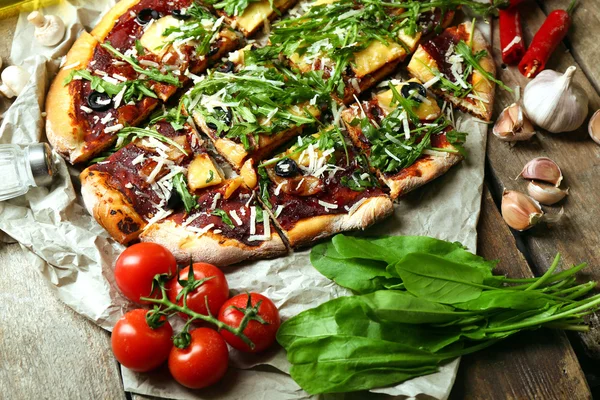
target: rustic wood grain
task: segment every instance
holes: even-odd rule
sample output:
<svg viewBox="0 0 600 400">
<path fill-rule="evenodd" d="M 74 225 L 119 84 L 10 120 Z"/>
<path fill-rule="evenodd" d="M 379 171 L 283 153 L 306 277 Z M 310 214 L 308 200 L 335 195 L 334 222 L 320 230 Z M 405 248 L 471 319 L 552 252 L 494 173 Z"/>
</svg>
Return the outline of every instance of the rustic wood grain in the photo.
<svg viewBox="0 0 600 400">
<path fill-rule="evenodd" d="M 118 367 L 111 351 L 109 334 L 70 309 L 60 301 L 46 284 L 43 277 L 28 263 L 19 245 L 0 243 L 0 263 L 3 277 L 0 281 L 0 298 L 3 302 L 0 311 L 0 398 L 7 399 L 108 399 L 112 400 L 125 399 Z"/>
<path fill-rule="evenodd" d="M 463 357 L 450 399 L 483 399 L 488 400 L 499 399 L 587 399 L 591 396 L 585 377 L 574 352 L 564 332 L 550 330 L 540 330 L 518 334 L 490 348 L 476 354 Z M 513 237 L 501 217 L 487 187 L 484 191 L 481 216 L 478 227 L 478 253 L 489 259 L 501 259 L 497 272 L 517 278 L 531 277 L 532 273 L 523 257 L 516 248 Z"/>
<path fill-rule="evenodd" d="M 575 59 L 581 67 L 597 90 L 600 92 L 600 68 L 598 68 L 600 61 L 600 46 L 598 46 L 598 32 L 600 28 L 600 2 L 596 0 L 583 0 L 578 3 L 572 16 L 572 27 L 568 35 L 569 46 Z M 563 9 L 568 6 L 569 1 L 561 0 L 544 0 L 539 3 L 541 7 L 547 14 L 553 10 L 559 9 Z"/>
<path fill-rule="evenodd" d="M 600 216 L 600 203 L 598 199 L 600 191 L 600 146 L 596 145 L 588 136 L 586 124 L 575 132 L 560 134 L 541 132 L 528 142 L 518 143 L 514 146 L 497 140 L 490 132 L 488 143 L 488 158 L 497 192 L 505 188 L 526 192 L 526 181 L 521 179 L 515 180 L 525 163 L 536 157 L 545 156 L 557 162 L 565 176 L 563 187 L 570 187 L 570 193 L 566 200 L 554 207 L 545 208 L 554 214 L 564 207 L 566 217 L 557 225 L 549 228 L 543 224 L 529 231 L 515 234 L 522 243 L 536 273 L 541 274 L 546 270 L 557 252 L 563 255 L 563 267 L 586 261 L 591 263 L 585 274 L 581 274 L 582 279 L 600 280 L 600 230 L 597 226 Z M 523 28 L 527 43 L 545 19 L 545 13 L 534 3 L 523 4 Z M 594 316 L 591 320 L 594 329 L 588 334 L 580 335 L 585 343 L 586 352 L 592 357 L 600 358 L 600 334 L 598 318 Z M 571 65 L 579 66 L 562 43 L 548 64 L 548 68 L 564 72 Z M 590 103 L 589 115 L 600 107 L 600 97 L 581 69 L 578 69 L 575 80 L 584 88 L 589 97 Z M 511 87 L 519 85 L 524 88 L 528 80 L 521 75 L 515 67 L 500 70 L 500 78 Z M 497 91 L 495 116 L 506 106 L 514 102 L 514 95 L 502 90 Z M 501 64 L 497 24 L 494 24 L 494 56 L 498 65 Z M 591 36 L 598 38 L 599 27 L 589 27 Z M 566 8 L 569 1 L 565 0 L 560 3 Z"/>
</svg>

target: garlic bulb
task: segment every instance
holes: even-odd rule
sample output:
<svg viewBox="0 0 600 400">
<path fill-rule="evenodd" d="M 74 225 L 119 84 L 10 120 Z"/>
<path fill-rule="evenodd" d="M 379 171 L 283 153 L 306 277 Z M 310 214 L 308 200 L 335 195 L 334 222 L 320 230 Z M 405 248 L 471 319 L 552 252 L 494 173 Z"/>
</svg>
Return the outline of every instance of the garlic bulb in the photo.
<svg viewBox="0 0 600 400">
<path fill-rule="evenodd" d="M 505 190 L 502 197 L 501 210 L 502 216 L 509 227 L 518 231 L 524 231 L 533 227 L 543 221 L 549 223 L 558 222 L 564 214 L 563 210 L 554 215 L 549 215 L 545 214 L 540 205 L 536 200 L 520 192 L 516 191 Z"/>
<path fill-rule="evenodd" d="M 521 104 L 514 103 L 503 110 L 493 128 L 493 134 L 502 141 L 506 141 L 510 142 L 515 141 L 529 140 L 536 132 L 533 126 L 527 117 L 525 116 Z"/>
<path fill-rule="evenodd" d="M 558 187 L 562 181 L 563 177 L 562 173 L 558 165 L 552 160 L 546 157 L 538 157 L 528 162 L 519 175 L 520 176 L 526 179 L 538 180 L 551 183 Z"/>
<path fill-rule="evenodd" d="M 530 197 L 522 193 L 515 191 L 511 191 L 505 190 L 502 197 L 501 210 L 503 218 L 508 225 L 515 230 L 522 231 L 529 229 L 541 221 L 544 214 L 539 203 Z"/>
<path fill-rule="evenodd" d="M 554 186 L 535 182 L 531 181 L 528 185 L 527 189 L 530 196 L 542 204 L 547 205 L 552 205 L 562 200 L 568 193 L 569 189 L 563 190 Z"/>
<path fill-rule="evenodd" d="M 594 114 L 590 120 L 588 127 L 588 131 L 590 136 L 596 143 L 600 145 L 600 110 L 599 110 L 594 113 Z"/>
<path fill-rule="evenodd" d="M 534 124 L 552 133 L 568 132 L 575 130 L 581 126 L 585 120 L 588 113 L 588 98 L 582 86 L 572 81 L 577 67 L 570 66 L 564 74 L 550 70 L 544 70 L 525 87 L 523 102 L 526 114 Z"/>
</svg>

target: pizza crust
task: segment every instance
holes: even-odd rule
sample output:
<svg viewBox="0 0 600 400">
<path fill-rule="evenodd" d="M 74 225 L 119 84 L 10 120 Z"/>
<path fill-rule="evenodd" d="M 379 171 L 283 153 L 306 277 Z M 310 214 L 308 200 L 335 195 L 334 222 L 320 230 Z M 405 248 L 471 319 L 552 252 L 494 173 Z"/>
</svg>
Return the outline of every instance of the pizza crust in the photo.
<svg viewBox="0 0 600 400">
<path fill-rule="evenodd" d="M 307 246 L 318 240 L 328 237 L 340 232 L 355 230 L 363 230 L 378 221 L 390 215 L 393 211 L 393 204 L 389 197 L 384 195 L 369 198 L 351 215 L 347 214 L 336 214 L 316 216 L 304 219 L 297 222 L 293 228 L 287 231 L 282 229 L 290 246 L 294 248 L 303 247 Z"/>
<path fill-rule="evenodd" d="M 180 263 L 189 263 L 191 258 L 193 262 L 204 262 L 219 266 L 225 266 L 248 260 L 272 258 L 287 254 L 287 248 L 278 234 L 274 231 L 271 236 L 271 240 L 262 242 L 257 246 L 248 246 L 241 242 L 214 233 L 210 231 L 200 236 L 171 220 L 165 220 L 148 227 L 140 236 L 141 242 L 151 242 L 160 244 L 169 249 Z"/>
<path fill-rule="evenodd" d="M 121 0 L 105 14 L 100 21 L 94 28 L 91 32 L 91 35 L 96 38 L 99 42 L 103 42 L 108 35 L 109 34 L 120 17 L 124 14 L 131 8 L 140 2 L 140 0 Z"/>
<path fill-rule="evenodd" d="M 431 91 L 441 97 L 445 98 L 458 108 L 465 112 L 469 113 L 485 121 L 490 121 L 492 116 L 494 101 L 495 83 L 487 80 L 479 71 L 475 70 L 472 76 L 472 84 L 476 91 L 476 95 L 484 100 L 473 103 L 451 95 L 439 89 L 430 88 Z M 407 68 L 410 74 L 422 82 L 427 82 L 435 77 L 433 73 L 423 66 L 425 65 L 431 69 L 437 69 L 438 67 L 436 62 L 425 50 L 421 45 L 412 57 Z M 474 34 L 472 40 L 474 53 L 484 50 L 488 52 L 480 61 L 480 65 L 488 72 L 496 77 L 496 68 L 489 45 L 479 30 L 474 29 Z M 467 32 L 471 32 L 472 26 L 471 22 L 466 22 L 456 27 L 452 27 L 447 29 L 456 31 L 464 28 Z M 471 40 L 470 36 L 467 41 Z"/>
<path fill-rule="evenodd" d="M 131 203 L 121 192 L 111 186 L 108 182 L 109 176 L 105 173 L 96 171 L 92 171 L 88 168 L 82 172 L 80 176 L 82 195 L 85 206 L 88 211 L 96 220 L 100 225 L 104 227 L 113 238 L 123 244 L 127 244 L 137 239 L 146 224 L 145 220 L 136 212 Z"/>
<path fill-rule="evenodd" d="M 84 128 L 76 122 L 74 106 L 74 99 L 69 89 L 70 85 L 64 85 L 64 81 L 69 75 L 73 69 L 67 69 L 61 68 L 51 85 L 46 98 L 46 133 L 49 141 L 55 150 L 66 158 L 73 164 L 85 160 L 84 149 Z M 79 67 L 86 67 L 93 56 L 94 49 L 98 43 L 96 39 L 86 32 L 83 32 L 73 45 L 66 57 L 65 66 L 73 65 L 79 62 Z"/>
</svg>

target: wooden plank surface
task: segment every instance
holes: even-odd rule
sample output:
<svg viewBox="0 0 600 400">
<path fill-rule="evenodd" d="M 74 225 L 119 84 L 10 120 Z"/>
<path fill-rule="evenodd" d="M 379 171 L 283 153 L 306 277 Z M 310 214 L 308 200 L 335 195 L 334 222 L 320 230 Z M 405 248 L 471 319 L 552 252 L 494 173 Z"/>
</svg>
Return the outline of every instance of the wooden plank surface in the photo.
<svg viewBox="0 0 600 400">
<path fill-rule="evenodd" d="M 19 245 L 0 243 L 0 263 L 3 277 L 0 281 L 0 297 L 2 305 L 0 311 L 0 399 L 125 399 L 118 366 L 112 354 L 109 334 L 70 309 L 57 298 L 41 276 L 27 261 Z"/>
<path fill-rule="evenodd" d="M 526 191 L 526 180 L 514 179 L 528 161 L 536 157 L 545 156 L 555 160 L 561 168 L 565 177 L 563 187 L 570 187 L 570 195 L 558 206 L 545 208 L 554 214 L 563 206 L 566 217 L 558 224 L 549 228 L 544 224 L 523 233 L 515 233 L 532 262 L 535 273 L 539 275 L 546 270 L 557 252 L 562 254 L 564 267 L 587 261 L 590 265 L 582 279 L 600 280 L 600 230 L 597 225 L 600 218 L 600 203 L 598 199 L 600 192 L 600 147 L 589 138 L 586 124 L 575 132 L 560 134 L 541 132 L 531 140 L 513 145 L 498 141 L 490 132 L 488 143 L 488 158 L 496 191 L 500 193 L 503 188 Z M 545 19 L 545 14 L 536 3 L 523 4 L 523 25 L 526 42 L 530 43 L 531 38 Z M 598 318 L 593 316 L 590 321 L 593 326 L 591 333 L 581 335 L 588 355 L 600 359 L 600 332 Z M 561 45 L 548 64 L 548 68 L 564 72 L 571 65 L 579 66 L 565 46 Z M 575 79 L 584 88 L 590 99 L 589 116 L 600 107 L 600 97 L 580 67 Z M 501 79 L 512 88 L 518 85 L 524 88 L 528 82 L 514 67 L 499 70 Z M 506 106 L 514 102 L 514 95 L 498 89 L 496 100 L 495 117 Z M 501 64 L 497 24 L 494 24 L 494 54 L 497 64 Z M 597 40 L 600 36 L 600 25 L 588 28 L 588 34 Z M 568 7 L 569 0 L 557 0 L 555 6 Z M 585 12 L 584 7 L 575 10 L 575 16 Z M 585 49 L 579 49 L 580 55 Z"/>
<path fill-rule="evenodd" d="M 537 331 L 520 333 L 490 348 L 475 354 L 463 357 L 450 399 L 480 399 L 484 400 L 523 399 L 587 399 L 591 396 L 585 377 L 574 352 L 564 332 L 550 330 Z M 516 278 L 523 278 L 533 276 L 524 258 L 515 246 L 514 239 L 501 217 L 486 186 L 482 202 L 482 210 L 478 228 L 478 254 L 488 259 L 501 259 L 497 272 Z"/>
</svg>

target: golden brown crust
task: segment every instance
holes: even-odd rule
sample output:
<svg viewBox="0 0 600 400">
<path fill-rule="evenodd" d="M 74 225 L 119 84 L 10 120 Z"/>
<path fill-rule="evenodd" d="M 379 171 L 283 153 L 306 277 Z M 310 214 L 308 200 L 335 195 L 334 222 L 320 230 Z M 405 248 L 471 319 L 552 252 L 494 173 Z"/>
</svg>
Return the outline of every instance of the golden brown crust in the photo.
<svg viewBox="0 0 600 400">
<path fill-rule="evenodd" d="M 64 81 L 71 72 L 72 68 L 68 69 L 62 68 L 58 73 L 51 85 L 46 98 L 46 133 L 49 141 L 56 151 L 67 158 L 72 164 L 86 159 L 84 147 L 84 128 L 76 121 L 74 99 L 69 89 L 70 85 L 64 85 Z M 78 68 L 85 68 L 93 56 L 94 50 L 98 42 L 87 32 L 83 32 L 81 36 L 76 40 L 66 57 L 65 66 L 69 67 L 79 62 Z"/>
<path fill-rule="evenodd" d="M 393 204 L 388 196 L 383 195 L 369 198 L 352 214 L 338 214 L 315 216 L 298 221 L 293 228 L 288 231 L 282 229 L 290 246 L 294 248 L 303 247 L 311 244 L 316 241 L 333 235 L 340 232 L 355 230 L 362 230 L 382 219 L 390 215 L 393 211 Z"/>
<path fill-rule="evenodd" d="M 220 266 L 225 266 L 248 260 L 272 258 L 287 254 L 287 248 L 274 229 L 270 240 L 261 242 L 256 246 L 249 246 L 236 240 L 228 238 L 210 231 L 200 236 L 171 220 L 165 220 L 148 227 L 140 236 L 140 241 L 145 242 L 159 243 L 171 251 L 179 262 L 188 263 L 190 258 L 195 262 L 204 262 Z"/>
<path fill-rule="evenodd" d="M 113 238 L 123 244 L 127 244 L 137 239 L 140 233 L 146 225 L 145 220 L 136 212 L 131 203 L 120 191 L 112 187 L 108 182 L 109 178 L 108 174 L 96 171 L 92 171 L 88 168 L 81 173 L 80 177 L 82 189 L 82 196 L 87 210 L 96 220 L 100 225 L 104 227 Z"/>
<path fill-rule="evenodd" d="M 99 22 L 90 33 L 94 37 L 100 42 L 103 42 L 113 28 L 118 19 L 130 9 L 140 2 L 140 0 L 121 0 L 116 3 L 116 5 L 109 10 L 102 18 Z"/>
<path fill-rule="evenodd" d="M 458 98 L 438 89 L 431 88 L 432 92 L 448 100 L 458 108 L 463 111 L 471 114 L 486 121 L 490 121 L 492 116 L 494 101 L 495 83 L 487 80 L 479 71 L 475 70 L 472 76 L 472 83 L 476 96 L 484 100 L 471 102 L 465 99 Z M 421 81 L 426 82 L 434 78 L 434 74 L 422 65 L 426 65 L 430 69 L 438 69 L 437 63 L 425 50 L 421 45 L 412 57 L 407 68 L 410 74 Z M 473 29 L 474 34 L 472 40 L 474 53 L 484 50 L 488 53 L 480 60 L 480 64 L 486 71 L 495 76 L 496 72 L 495 64 L 491 55 L 491 50 L 489 45 L 479 30 Z M 450 27 L 448 30 L 458 31 L 460 29 L 468 32 L 469 38 L 466 40 L 470 42 L 471 22 L 466 22 L 456 27 Z"/>
</svg>

